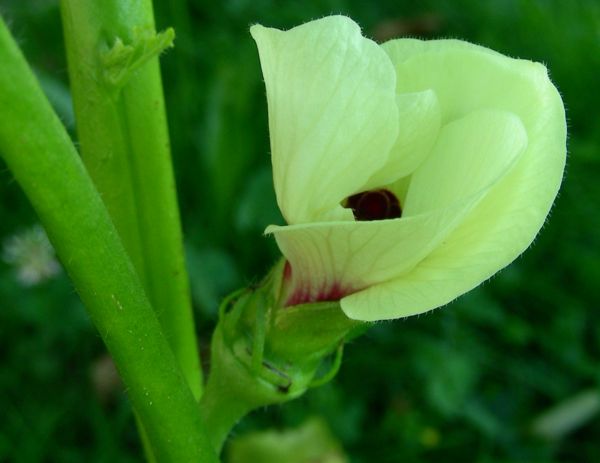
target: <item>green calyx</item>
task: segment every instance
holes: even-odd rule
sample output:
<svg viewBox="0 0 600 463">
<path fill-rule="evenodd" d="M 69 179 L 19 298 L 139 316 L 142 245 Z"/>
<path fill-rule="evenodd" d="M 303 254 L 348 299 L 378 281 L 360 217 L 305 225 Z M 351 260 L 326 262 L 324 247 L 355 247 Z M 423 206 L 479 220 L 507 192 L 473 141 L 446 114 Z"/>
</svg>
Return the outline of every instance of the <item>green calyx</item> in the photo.
<svg viewBox="0 0 600 463">
<path fill-rule="evenodd" d="M 226 301 L 221 311 L 221 323 L 227 343 L 231 346 L 243 340 L 251 353 L 251 363 L 253 371 L 257 372 L 261 361 L 269 361 L 285 369 L 292 365 L 298 366 L 302 365 L 304 370 L 313 368 L 338 348 L 348 337 L 352 337 L 366 327 L 365 323 L 349 319 L 341 310 L 339 301 L 328 301 L 286 306 L 284 302 L 285 287 L 288 282 L 283 277 L 285 261 L 281 261 L 272 270 L 259 287 L 246 290 L 233 296 L 233 300 Z"/>
<path fill-rule="evenodd" d="M 283 307 L 280 300 L 284 265 L 283 261 L 277 264 L 259 287 L 239 291 L 225 300 L 221 309 L 219 324 L 214 333 L 211 348 L 211 370 L 206 390 L 201 401 L 201 406 L 216 449 L 220 449 L 228 432 L 238 420 L 250 411 L 261 406 L 285 402 L 298 397 L 310 388 L 326 383 L 334 377 L 340 367 L 344 341 L 362 332 L 368 324 L 349 319 L 342 312 L 338 302 L 325 302 Z"/>
</svg>

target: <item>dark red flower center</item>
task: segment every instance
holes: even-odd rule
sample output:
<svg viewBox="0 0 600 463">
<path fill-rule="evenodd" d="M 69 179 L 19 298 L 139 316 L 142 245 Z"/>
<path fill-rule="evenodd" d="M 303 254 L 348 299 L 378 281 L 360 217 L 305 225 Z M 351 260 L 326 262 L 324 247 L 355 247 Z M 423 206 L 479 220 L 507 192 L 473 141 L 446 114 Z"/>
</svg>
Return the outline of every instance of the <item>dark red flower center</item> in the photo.
<svg viewBox="0 0 600 463">
<path fill-rule="evenodd" d="M 367 221 L 399 218 L 402 214 L 402 210 L 399 202 L 396 196 L 390 191 L 386 189 L 379 189 L 358 193 L 347 198 L 346 207 L 352 209 L 354 216 L 357 221 Z"/>
</svg>

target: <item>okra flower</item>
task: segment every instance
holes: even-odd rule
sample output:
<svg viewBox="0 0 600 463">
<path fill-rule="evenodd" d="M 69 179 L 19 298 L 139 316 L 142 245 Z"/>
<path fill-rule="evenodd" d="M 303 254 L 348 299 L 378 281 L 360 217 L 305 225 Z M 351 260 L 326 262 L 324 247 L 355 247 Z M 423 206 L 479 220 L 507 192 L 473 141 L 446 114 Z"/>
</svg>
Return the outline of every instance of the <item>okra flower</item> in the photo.
<svg viewBox="0 0 600 463">
<path fill-rule="evenodd" d="M 258 46 L 267 92 L 274 183 L 279 206 L 288 225 L 268 227 L 288 262 L 285 305 L 339 299 L 343 311 L 351 318 L 368 321 L 403 317 L 436 308 L 467 292 L 510 263 L 528 247 L 543 224 L 559 188 L 564 170 L 566 130 L 563 104 L 543 65 L 525 60 L 512 59 L 485 48 L 457 40 L 396 39 L 380 45 L 362 36 L 359 26 L 346 17 L 334 15 L 284 31 L 254 25 L 250 31 Z"/>
</svg>

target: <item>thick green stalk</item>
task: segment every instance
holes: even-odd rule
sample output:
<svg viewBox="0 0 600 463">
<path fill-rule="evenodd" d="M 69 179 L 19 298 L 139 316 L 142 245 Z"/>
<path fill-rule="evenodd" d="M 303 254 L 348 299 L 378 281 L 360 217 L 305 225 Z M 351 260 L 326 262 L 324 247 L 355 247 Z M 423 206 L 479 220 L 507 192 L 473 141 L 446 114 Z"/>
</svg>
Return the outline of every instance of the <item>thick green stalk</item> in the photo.
<svg viewBox="0 0 600 463">
<path fill-rule="evenodd" d="M 200 409 L 216 452 L 220 453 L 228 435 L 237 422 L 254 409 L 268 405 L 284 402 L 300 396 L 305 390 L 312 377 L 309 373 L 302 376 L 302 381 L 295 382 L 291 391 L 283 386 L 279 388 L 271 382 L 252 372 L 249 358 L 245 363 L 244 356 L 248 346 L 241 342 L 233 350 L 224 339 L 222 323 L 214 330 L 211 348 L 211 369 L 205 391 L 200 402 Z"/>
<path fill-rule="evenodd" d="M 125 384 L 130 398 L 151 439 L 158 461 L 179 463 L 189 461 L 218 462 L 209 442 L 194 398 L 189 389 L 131 262 L 114 227 L 103 202 L 59 119 L 53 111 L 3 21 L 0 20 L 0 152 L 8 167 L 33 205 L 97 328 L 113 357 Z"/>
<path fill-rule="evenodd" d="M 157 55 L 169 42 L 168 37 L 155 35 L 151 0 L 61 0 L 61 9 L 81 154 L 88 170 L 101 194 L 120 236 L 140 276 L 168 340 L 196 398 L 200 397 L 202 380 L 191 306 L 189 284 L 184 262 L 182 240 L 170 151 L 161 81 Z"/>
</svg>

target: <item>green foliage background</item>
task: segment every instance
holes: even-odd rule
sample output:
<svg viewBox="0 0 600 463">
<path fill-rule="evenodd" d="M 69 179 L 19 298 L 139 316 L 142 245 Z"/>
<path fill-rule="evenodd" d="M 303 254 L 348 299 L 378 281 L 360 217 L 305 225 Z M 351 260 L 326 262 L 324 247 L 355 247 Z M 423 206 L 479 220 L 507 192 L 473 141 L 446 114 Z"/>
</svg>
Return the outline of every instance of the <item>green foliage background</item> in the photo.
<svg viewBox="0 0 600 463">
<path fill-rule="evenodd" d="M 343 368 L 335 381 L 284 407 L 258 411 L 236 429 L 238 436 L 251 429 L 296 426 L 312 415 L 323 416 L 353 462 L 600 462 L 600 419 L 578 420 L 567 435 L 541 438 L 531 431 L 534 420 L 550 408 L 586 390 L 600 391 L 600 182 L 600 91 L 600 2 L 596 0 L 385 0 L 374 2 L 351 0 L 278 1 L 272 0 L 156 0 L 158 27 L 175 26 L 177 46 L 162 58 L 174 158 L 196 314 L 204 358 L 219 299 L 233 289 L 256 281 L 278 257 L 274 241 L 261 235 L 267 223 L 280 223 L 270 176 L 266 105 L 257 52 L 247 30 L 253 22 L 285 28 L 331 13 L 345 13 L 360 23 L 368 36 L 383 39 L 395 35 L 463 38 L 506 54 L 545 62 L 565 101 L 569 122 L 569 160 L 564 184 L 549 221 L 532 248 L 514 264 L 480 288 L 448 306 L 427 315 L 377 325 L 347 348 Z M 103 346 L 65 275 L 29 289 L 18 284 L 13 267 L 0 262 L 0 462 L 139 462 L 141 453 L 127 400 L 117 383 L 96 379 L 106 362 Z M 57 1 L 51 0 L 3 0 L 0 7 L 65 124 L 74 132 Z M 37 223 L 34 214 L 4 165 L 0 164 L 0 240 Z M 569 425 L 563 415 L 554 426 Z M 575 406 L 567 407 L 567 415 L 576 415 Z"/>
</svg>

